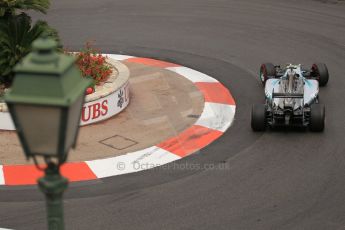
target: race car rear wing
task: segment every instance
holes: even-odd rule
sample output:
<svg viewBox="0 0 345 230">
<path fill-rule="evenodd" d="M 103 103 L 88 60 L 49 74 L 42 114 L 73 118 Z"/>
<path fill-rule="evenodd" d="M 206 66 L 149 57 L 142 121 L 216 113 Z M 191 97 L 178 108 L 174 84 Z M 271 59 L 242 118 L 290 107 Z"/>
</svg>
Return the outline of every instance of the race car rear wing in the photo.
<svg viewBox="0 0 345 230">
<path fill-rule="evenodd" d="M 303 94 L 295 93 L 273 93 L 272 96 L 272 98 L 303 98 L 304 96 Z"/>
</svg>

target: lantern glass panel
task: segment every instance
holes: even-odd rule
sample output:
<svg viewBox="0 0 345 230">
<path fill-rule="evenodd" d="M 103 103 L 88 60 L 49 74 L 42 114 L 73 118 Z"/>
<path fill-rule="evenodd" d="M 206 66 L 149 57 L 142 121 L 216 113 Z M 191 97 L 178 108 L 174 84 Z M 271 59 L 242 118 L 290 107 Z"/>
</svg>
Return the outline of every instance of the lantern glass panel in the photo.
<svg viewBox="0 0 345 230">
<path fill-rule="evenodd" d="M 58 152 L 60 125 L 61 110 L 59 107 L 39 106 L 16 104 L 14 107 L 16 117 L 26 142 L 28 148 L 31 154 L 37 154 L 51 156 L 57 156 Z"/>
<path fill-rule="evenodd" d="M 82 103 L 83 105 L 85 95 L 83 94 L 70 106 L 68 114 L 68 120 L 67 124 L 66 137 L 65 152 L 69 152 L 68 151 L 75 143 L 77 137 L 80 121 L 81 112 L 82 108 Z"/>
</svg>

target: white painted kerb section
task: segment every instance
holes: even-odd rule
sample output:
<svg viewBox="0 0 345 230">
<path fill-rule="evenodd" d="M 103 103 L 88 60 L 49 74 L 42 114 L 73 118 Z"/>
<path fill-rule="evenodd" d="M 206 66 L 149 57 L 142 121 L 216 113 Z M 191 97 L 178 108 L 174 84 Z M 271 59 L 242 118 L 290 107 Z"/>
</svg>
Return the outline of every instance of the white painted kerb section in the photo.
<svg viewBox="0 0 345 230">
<path fill-rule="evenodd" d="M 181 157 L 155 146 L 148 148 L 116 157 L 103 159 L 99 160 L 87 161 L 86 162 L 97 178 L 101 178 L 124 174 L 136 172 L 152 168 L 166 164 L 176 160 L 180 159 Z"/>
<path fill-rule="evenodd" d="M 170 68 L 165 68 L 167 69 L 183 76 L 194 83 L 199 82 L 218 82 L 217 80 L 205 74 L 195 70 L 191 69 L 187 67 L 168 67 Z"/>
<path fill-rule="evenodd" d="M 0 185 L 4 185 L 5 183 L 5 181 L 3 173 L 3 167 L 4 166 L 0 165 Z"/>
</svg>

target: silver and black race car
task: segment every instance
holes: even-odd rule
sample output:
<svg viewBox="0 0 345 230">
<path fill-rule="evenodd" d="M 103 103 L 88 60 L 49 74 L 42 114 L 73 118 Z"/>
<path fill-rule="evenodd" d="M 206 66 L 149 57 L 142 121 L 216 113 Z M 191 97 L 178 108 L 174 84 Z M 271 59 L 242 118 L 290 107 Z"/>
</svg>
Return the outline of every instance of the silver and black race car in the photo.
<svg viewBox="0 0 345 230">
<path fill-rule="evenodd" d="M 260 78 L 265 90 L 265 104 L 257 104 L 252 106 L 251 121 L 251 126 L 254 131 L 264 131 L 267 127 L 280 126 L 290 126 L 309 127 L 310 131 L 320 132 L 324 130 L 325 116 L 325 109 L 324 105 L 319 103 L 319 86 L 324 86 L 328 83 L 329 75 L 328 70 L 326 65 L 321 63 L 313 64 L 310 70 L 306 70 L 302 69 L 301 65 L 294 65 L 290 64 L 283 67 L 274 65 L 270 63 L 261 64 L 260 71 Z"/>
</svg>

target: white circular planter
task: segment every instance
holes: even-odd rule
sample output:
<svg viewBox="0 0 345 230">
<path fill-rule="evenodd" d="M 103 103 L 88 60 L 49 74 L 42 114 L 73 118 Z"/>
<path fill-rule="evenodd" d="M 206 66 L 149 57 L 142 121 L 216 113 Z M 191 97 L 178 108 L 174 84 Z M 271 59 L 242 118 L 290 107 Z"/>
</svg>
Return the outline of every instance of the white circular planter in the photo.
<svg viewBox="0 0 345 230">
<path fill-rule="evenodd" d="M 128 106 L 130 100 L 129 93 L 129 69 L 123 64 L 113 59 L 109 58 L 108 61 L 118 72 L 118 76 L 110 76 L 108 80 L 101 86 L 96 86 L 96 91 L 91 94 L 86 96 L 82 111 L 80 125 L 86 125 L 98 122 L 109 118 L 119 113 Z M 5 103 L 0 103 L 0 130 L 15 130 L 14 124 L 8 111 Z"/>
</svg>

